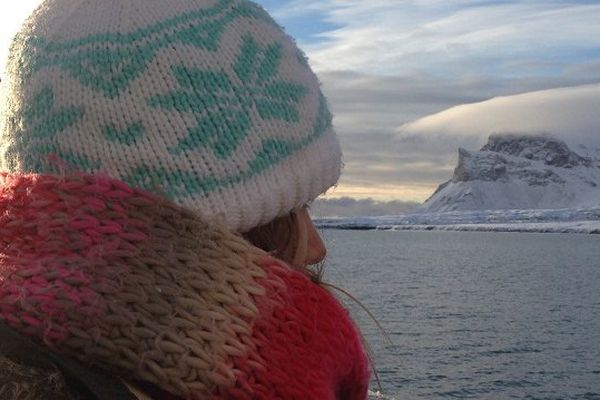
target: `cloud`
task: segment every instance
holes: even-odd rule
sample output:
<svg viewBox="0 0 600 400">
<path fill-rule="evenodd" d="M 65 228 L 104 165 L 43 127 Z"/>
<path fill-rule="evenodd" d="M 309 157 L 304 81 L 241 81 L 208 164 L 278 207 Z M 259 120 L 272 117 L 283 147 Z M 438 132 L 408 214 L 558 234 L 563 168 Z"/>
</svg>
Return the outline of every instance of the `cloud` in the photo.
<svg viewBox="0 0 600 400">
<path fill-rule="evenodd" d="M 288 15 L 299 9 L 319 10 L 328 22 L 341 28 L 320 34 L 321 41 L 305 46 L 317 71 L 347 69 L 381 75 L 394 75 L 416 70 L 443 77 L 486 76 L 526 76 L 539 73 L 547 75 L 562 73 L 567 66 L 592 59 L 600 59 L 600 25 L 596 22 L 600 11 L 600 4 L 581 1 L 526 2 L 518 1 L 416 1 L 392 2 L 385 0 L 328 0 L 318 1 L 299 0 L 287 5 Z M 513 69 L 514 64 L 530 65 L 530 69 Z"/>
<path fill-rule="evenodd" d="M 467 143 L 471 147 L 483 144 L 490 134 L 506 132 L 533 133 L 547 133 L 564 140 L 572 146 L 581 144 L 589 146 L 600 147 L 600 119 L 597 114 L 600 109 L 600 83 L 580 86 L 537 91 L 517 95 L 498 97 L 478 103 L 460 105 L 401 126 L 397 131 L 396 139 L 400 142 L 415 141 L 427 146 L 437 143 L 436 148 L 452 142 L 454 147 Z"/>
<path fill-rule="evenodd" d="M 408 143 L 400 144 L 394 141 L 396 127 L 420 117 L 446 109 L 456 104 L 485 100 L 492 92 L 488 82 L 472 80 L 460 82 L 449 82 L 419 74 L 386 77 L 353 72 L 321 73 L 324 89 L 335 115 L 335 125 L 338 132 L 344 153 L 345 168 L 339 190 L 344 190 L 344 194 L 362 197 L 391 198 L 401 196 L 406 199 L 421 200 L 426 198 L 450 168 L 447 161 L 440 161 L 436 153 L 424 148 L 417 148 Z"/>
<path fill-rule="evenodd" d="M 408 213 L 416 210 L 419 204 L 415 202 L 393 201 L 377 201 L 370 198 L 357 200 L 349 197 L 343 197 L 334 199 L 320 198 L 314 201 L 311 205 L 311 215 L 317 218 L 322 217 L 365 216 L 395 215 Z"/>
</svg>

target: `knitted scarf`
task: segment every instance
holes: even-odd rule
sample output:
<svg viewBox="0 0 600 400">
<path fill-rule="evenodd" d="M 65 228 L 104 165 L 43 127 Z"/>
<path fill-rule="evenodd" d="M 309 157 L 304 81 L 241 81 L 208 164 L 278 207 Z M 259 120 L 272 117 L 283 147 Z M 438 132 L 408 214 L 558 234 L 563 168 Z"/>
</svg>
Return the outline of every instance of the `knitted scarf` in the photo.
<svg viewBox="0 0 600 400">
<path fill-rule="evenodd" d="M 170 393 L 189 399 L 366 399 L 369 369 L 358 331 L 345 310 L 328 292 L 297 271 L 253 246 L 218 224 L 210 224 L 187 210 L 116 180 L 96 175 L 20 175 L 0 174 L 0 320 L 57 352 L 72 356 L 122 377 L 149 382 Z"/>
</svg>

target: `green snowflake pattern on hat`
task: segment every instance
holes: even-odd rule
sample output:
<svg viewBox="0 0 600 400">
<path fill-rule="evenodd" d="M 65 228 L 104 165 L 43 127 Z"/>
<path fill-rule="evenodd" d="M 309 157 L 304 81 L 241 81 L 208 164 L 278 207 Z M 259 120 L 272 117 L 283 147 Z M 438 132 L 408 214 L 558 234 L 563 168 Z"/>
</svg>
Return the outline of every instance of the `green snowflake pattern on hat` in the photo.
<svg viewBox="0 0 600 400">
<path fill-rule="evenodd" d="M 334 184 L 339 177 L 341 153 L 331 122 L 331 116 L 317 80 L 295 44 L 260 6 L 246 0 L 183 0 L 176 2 L 157 0 L 105 0 L 101 2 L 73 2 L 69 0 L 46 0 L 30 19 L 14 42 L 7 72 L 5 109 L 1 123 L 3 149 L 0 166 L 14 172 L 61 173 L 72 171 L 103 173 L 170 198 L 207 216 L 220 219 L 236 230 L 244 231 L 281 215 L 313 199 Z"/>
</svg>

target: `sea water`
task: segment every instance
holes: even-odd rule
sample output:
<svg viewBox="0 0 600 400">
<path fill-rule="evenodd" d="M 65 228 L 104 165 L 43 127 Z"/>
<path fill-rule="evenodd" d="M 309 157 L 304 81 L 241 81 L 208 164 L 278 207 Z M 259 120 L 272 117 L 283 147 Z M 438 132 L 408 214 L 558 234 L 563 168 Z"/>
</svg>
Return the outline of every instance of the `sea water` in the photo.
<svg viewBox="0 0 600 400">
<path fill-rule="evenodd" d="M 329 252 L 325 265 L 325 279 L 348 291 L 373 313 L 384 329 L 384 334 L 363 310 L 351 300 L 346 301 L 365 336 L 386 398 L 401 399 L 600 399 L 600 235 L 462 232 L 407 232 L 323 230 Z"/>
</svg>

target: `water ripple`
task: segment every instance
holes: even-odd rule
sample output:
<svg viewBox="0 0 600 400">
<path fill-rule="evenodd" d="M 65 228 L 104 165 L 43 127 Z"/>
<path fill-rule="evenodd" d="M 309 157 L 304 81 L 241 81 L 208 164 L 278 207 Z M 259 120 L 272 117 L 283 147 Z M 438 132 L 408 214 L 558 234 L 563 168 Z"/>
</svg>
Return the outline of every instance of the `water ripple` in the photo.
<svg viewBox="0 0 600 400">
<path fill-rule="evenodd" d="M 325 231 L 329 249 L 326 279 L 348 290 L 375 314 L 391 337 L 393 344 L 388 343 L 379 329 L 357 306 L 347 303 L 370 345 L 386 397 L 380 399 L 461 399 L 600 400 L 600 249 L 598 237 L 571 235 L 425 232 L 387 232 Z"/>
</svg>

